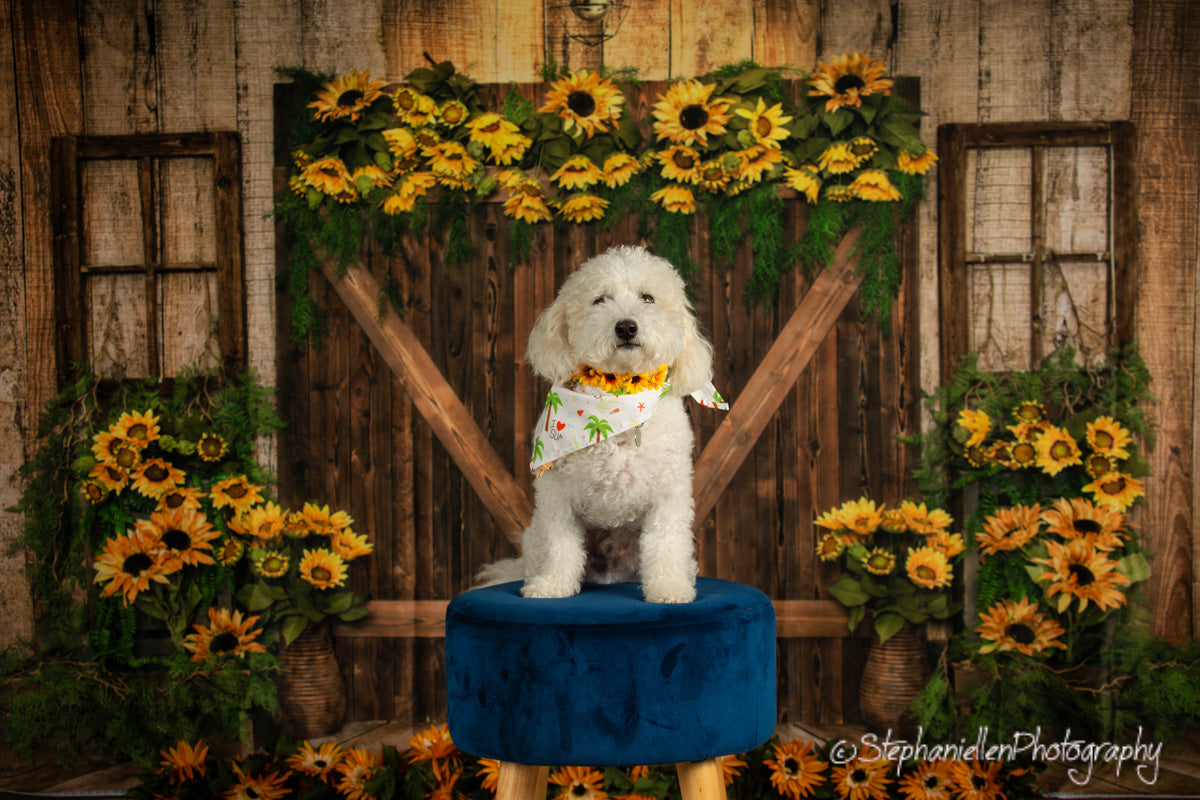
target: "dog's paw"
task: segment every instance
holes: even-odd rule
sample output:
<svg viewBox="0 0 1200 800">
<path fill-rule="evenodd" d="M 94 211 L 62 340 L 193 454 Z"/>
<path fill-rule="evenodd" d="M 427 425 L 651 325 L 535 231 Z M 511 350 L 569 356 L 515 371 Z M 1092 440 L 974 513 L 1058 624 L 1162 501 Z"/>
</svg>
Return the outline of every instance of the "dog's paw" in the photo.
<svg viewBox="0 0 1200 800">
<path fill-rule="evenodd" d="M 556 581 L 542 576 L 526 579 L 520 591 L 521 595 L 526 598 L 563 598 L 573 596 L 581 590 L 579 582 Z"/>
<path fill-rule="evenodd" d="M 646 601 L 653 603 L 685 603 L 692 602 L 696 596 L 696 590 L 693 583 L 683 582 L 674 583 L 656 582 L 657 583 L 643 585 L 643 594 Z"/>
</svg>

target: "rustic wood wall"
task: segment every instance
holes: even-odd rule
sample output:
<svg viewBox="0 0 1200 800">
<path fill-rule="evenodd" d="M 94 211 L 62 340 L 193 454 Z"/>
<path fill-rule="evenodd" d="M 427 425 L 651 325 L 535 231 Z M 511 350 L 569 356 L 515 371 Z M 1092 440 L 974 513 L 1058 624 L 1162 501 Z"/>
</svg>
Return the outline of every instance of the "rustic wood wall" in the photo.
<svg viewBox="0 0 1200 800">
<path fill-rule="evenodd" d="M 550 56 L 573 67 L 634 64 L 648 80 L 695 73 L 742 57 L 806 68 L 845 49 L 865 49 L 891 63 L 893 73 L 920 78 L 927 137 L 943 122 L 1132 119 L 1138 130 L 1137 333 L 1155 378 L 1160 436 L 1143 524 L 1145 542 L 1156 555 L 1149 596 L 1156 632 L 1178 641 L 1195 637 L 1200 620 L 1194 516 L 1199 492 L 1195 466 L 1197 350 L 1196 297 L 1198 218 L 1194 177 L 1200 165 L 1200 142 L 1192 134 L 1200 100 L 1190 89 L 1200 55 L 1199 0 L 1039 0 L 960 2 L 953 0 L 754 0 L 636 0 L 617 38 L 588 50 L 564 38 L 550 0 L 465 0 L 457 2 L 374 0 L 351 4 L 312 0 L 2 0 L 0 15 L 0 103 L 16 111 L 0 119 L 0 261 L 4 266 L 0 311 L 0 507 L 7 507 L 20 491 L 12 476 L 34 446 L 37 411 L 55 389 L 48 157 L 52 135 L 229 129 L 242 137 L 248 353 L 265 380 L 276 381 L 275 237 L 265 214 L 271 207 L 273 69 L 285 65 L 335 73 L 361 67 L 395 79 L 421 63 L 423 52 L 452 60 L 482 82 L 528 81 Z M 919 317 L 919 338 L 903 345 L 919 359 L 921 386 L 938 384 L 935 203 L 921 207 L 915 280 L 907 303 Z M 0 607 L 15 624 L 0 634 L 5 640 L 29 631 L 30 607 L 16 557 L 0 561 Z M 363 401 L 350 390 L 374 378 L 364 354 L 356 356 L 358 383 L 330 388 L 311 402 Z M 429 301 L 476 295 L 464 284 L 429 282 Z M 975 188 L 977 195 L 998 196 L 1006 176 L 995 170 Z M 416 581 L 411 560 L 387 565 L 395 582 Z M 0 512 L 0 540 L 10 541 L 21 521 Z M 361 446 L 339 453 L 338 466 L 366 457 Z M 343 481 L 320 463 L 309 480 Z M 457 324 L 462 342 L 478 323 L 463 316 Z M 178 246 L 186 249 L 191 232 L 180 226 Z M 263 442 L 263 457 L 274 464 L 273 443 Z M 584 252 L 592 243 L 578 241 L 570 252 Z M 519 358 L 514 345 L 497 358 Z M 829 392 L 828 384 L 813 384 L 812 393 Z M 479 388 L 500 395 L 506 385 Z"/>
</svg>

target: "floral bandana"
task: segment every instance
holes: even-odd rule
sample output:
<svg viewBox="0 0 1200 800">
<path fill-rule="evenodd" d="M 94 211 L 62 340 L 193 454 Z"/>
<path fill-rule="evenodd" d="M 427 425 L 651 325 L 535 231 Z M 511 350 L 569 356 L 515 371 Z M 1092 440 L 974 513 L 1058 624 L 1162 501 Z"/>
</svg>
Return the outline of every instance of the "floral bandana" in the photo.
<svg viewBox="0 0 1200 800">
<path fill-rule="evenodd" d="M 654 372 L 625 375 L 604 374 L 588 367 L 562 385 L 551 389 L 536 428 L 533 458 L 530 463 L 530 470 L 538 475 L 551 468 L 553 461 L 620 433 L 637 428 L 651 417 L 660 400 L 669 394 L 670 384 L 666 364 Z M 689 396 L 705 407 L 724 410 L 730 408 L 712 384 L 707 385 Z M 640 435 L 634 439 L 640 445 Z"/>
</svg>

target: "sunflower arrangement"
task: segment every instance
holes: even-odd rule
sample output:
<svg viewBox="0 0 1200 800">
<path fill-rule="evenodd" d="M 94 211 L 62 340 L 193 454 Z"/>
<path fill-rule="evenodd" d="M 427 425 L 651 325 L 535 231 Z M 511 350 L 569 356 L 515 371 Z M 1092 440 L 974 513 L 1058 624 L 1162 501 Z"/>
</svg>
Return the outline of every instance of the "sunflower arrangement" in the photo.
<svg viewBox="0 0 1200 800">
<path fill-rule="evenodd" d="M 830 594 L 849 609 L 849 628 L 854 630 L 870 610 L 874 619 L 874 629 L 880 640 L 885 642 L 906 623 L 918 625 L 930 619 L 947 619 L 959 610 L 948 594 L 955 577 L 954 568 L 967 548 L 961 535 L 950 530 L 953 520 L 944 510 L 908 499 L 891 508 L 864 497 L 846 502 L 822 514 L 814 523 L 822 530 L 815 547 L 820 561 L 839 562 L 843 572 L 828 588 Z"/>
<path fill-rule="evenodd" d="M 364 800 L 368 798 L 398 798 L 402 800 L 492 800 L 497 790 L 499 762 L 466 754 L 456 748 L 443 723 L 414 732 L 403 749 L 385 745 L 374 751 L 344 748 L 336 742 L 284 744 L 277 754 L 261 752 L 233 760 L 216 758 L 205 741 L 179 743 L 163 750 L 158 768 L 143 773 L 140 784 L 126 794 L 135 800 L 154 800 L 222 797 L 230 800 L 303 797 L 312 800 Z M 856 758 L 841 764 L 830 756 L 835 750 L 815 742 L 775 737 L 749 753 L 726 756 L 721 761 L 726 793 L 737 800 L 799 800 L 824 797 L 833 800 L 884 800 L 895 797 L 917 800 L 952 797 L 997 800 L 1005 797 L 1040 798 L 1034 768 L 997 762 L 929 760 L 904 763 Z M 556 767 L 550 772 L 547 798 L 561 800 L 663 800 L 680 795 L 674 765 L 649 765 L 627 768 L 576 766 Z"/>
</svg>

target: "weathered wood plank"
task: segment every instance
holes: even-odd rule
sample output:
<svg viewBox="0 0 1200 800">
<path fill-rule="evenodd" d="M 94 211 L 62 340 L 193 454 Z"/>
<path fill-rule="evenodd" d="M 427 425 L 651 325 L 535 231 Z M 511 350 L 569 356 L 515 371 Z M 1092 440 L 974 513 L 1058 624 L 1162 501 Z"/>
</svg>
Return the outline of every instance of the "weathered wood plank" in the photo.
<svg viewBox="0 0 1200 800">
<path fill-rule="evenodd" d="M 732 63 L 752 53 L 753 33 L 753 5 L 744 3 L 697 3 L 684 0 L 670 0 L 671 17 L 670 22 L 670 75 L 675 76 L 692 76 L 701 75 L 725 64 Z"/>
<path fill-rule="evenodd" d="M 852 254 L 862 232 L 855 230 L 846 235 L 836 250 L 831 264 L 815 281 L 749 382 L 695 463 L 694 493 L 696 498 L 696 519 L 703 520 L 790 388 L 834 323 L 842 309 L 855 295 L 862 277 L 857 274 Z"/>
<path fill-rule="evenodd" d="M 771 66 L 783 66 L 810 71 L 814 68 L 817 56 L 817 44 L 821 14 L 820 4 L 815 0 L 755 0 L 753 15 L 753 58 L 759 64 Z"/>
</svg>

